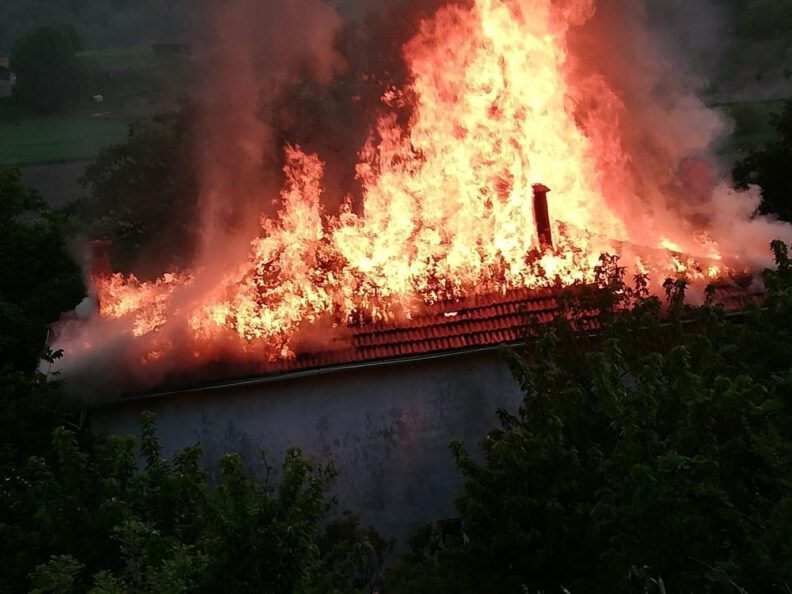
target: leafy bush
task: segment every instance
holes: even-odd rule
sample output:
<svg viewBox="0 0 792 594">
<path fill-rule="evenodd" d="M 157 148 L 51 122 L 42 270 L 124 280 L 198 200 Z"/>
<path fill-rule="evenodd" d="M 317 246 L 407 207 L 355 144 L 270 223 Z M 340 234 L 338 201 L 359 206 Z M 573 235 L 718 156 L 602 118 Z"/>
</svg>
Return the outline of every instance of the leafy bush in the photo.
<svg viewBox="0 0 792 594">
<path fill-rule="evenodd" d="M 41 377 L 7 376 L 1 377 L 3 448 L 0 500 L 0 591 L 123 593 L 230 592 L 306 593 L 359 592 L 372 586 L 386 544 L 349 516 L 333 519 L 324 492 L 334 473 L 331 468 L 314 466 L 296 450 L 289 451 L 278 473 L 272 469 L 261 481 L 247 474 L 238 455 L 227 455 L 221 460 L 219 480 L 211 481 L 200 463 L 201 446 L 189 447 L 169 462 L 162 457 L 152 414 L 144 415 L 139 455 L 133 438 L 96 436 L 56 417 L 62 409 L 57 385 Z M 48 441 L 45 432 L 32 430 L 36 425 L 53 427 Z"/>
<path fill-rule="evenodd" d="M 14 94 L 23 104 L 39 111 L 48 113 L 60 111 L 85 99 L 87 94 L 88 74 L 75 52 L 82 46 L 74 28 L 60 28 L 44 26 L 16 41 L 11 54 L 11 70 L 18 76 Z"/>
<path fill-rule="evenodd" d="M 752 152 L 744 159 L 738 162 L 733 169 L 733 178 L 736 186 L 741 189 L 745 189 L 752 184 L 759 185 L 762 190 L 761 212 L 777 214 L 783 220 L 792 221 L 792 173 L 789 166 L 792 161 L 792 100 L 787 100 L 781 113 L 772 116 L 773 125 L 777 133 L 777 138 L 760 149 Z"/>
<path fill-rule="evenodd" d="M 113 240 L 111 257 L 115 270 L 135 273 L 141 276 L 154 276 L 190 262 L 197 234 L 198 209 L 197 205 L 198 181 L 193 150 L 196 118 L 192 106 L 186 105 L 176 114 L 162 115 L 131 123 L 126 144 L 105 148 L 86 170 L 82 182 L 91 195 L 82 205 L 80 214 L 92 236 L 107 235 Z"/>
<path fill-rule="evenodd" d="M 65 240 L 71 229 L 69 211 L 48 208 L 38 193 L 25 187 L 21 182 L 21 172 L 15 168 L 0 166 L 0 251 L 5 263 L 0 269 L 0 369 L 10 367 L 20 370 L 31 370 L 37 365 L 45 343 L 48 324 L 57 319 L 61 312 L 71 310 L 85 294 L 79 270 L 66 250 Z"/>
<path fill-rule="evenodd" d="M 738 102 L 730 106 L 728 112 L 735 124 L 734 134 L 738 136 L 747 136 L 754 135 L 765 130 L 768 126 L 768 115 L 765 107 L 761 104 L 754 102 Z"/>
<path fill-rule="evenodd" d="M 458 442 L 451 447 L 465 483 L 459 501 L 460 527 L 433 538 L 416 541 L 401 563 L 387 574 L 388 593 L 561 592 L 780 592 L 792 586 L 792 351 L 792 269 L 783 244 L 775 243 L 779 269 L 765 274 L 769 291 L 764 307 L 733 318 L 713 303 L 695 309 L 684 304 L 684 283 L 669 282 L 667 308 L 656 298 L 647 296 L 641 282 L 630 291 L 622 283 L 623 272 L 611 263 L 611 290 L 604 293 L 615 307 L 605 309 L 602 330 L 594 337 L 575 331 L 574 324 L 563 319 L 525 355 L 505 351 L 513 372 L 526 394 L 517 413 L 499 412 L 500 424 L 481 441 L 485 460 L 478 461 Z M 569 300 L 570 312 L 590 307 L 586 296 Z"/>
</svg>

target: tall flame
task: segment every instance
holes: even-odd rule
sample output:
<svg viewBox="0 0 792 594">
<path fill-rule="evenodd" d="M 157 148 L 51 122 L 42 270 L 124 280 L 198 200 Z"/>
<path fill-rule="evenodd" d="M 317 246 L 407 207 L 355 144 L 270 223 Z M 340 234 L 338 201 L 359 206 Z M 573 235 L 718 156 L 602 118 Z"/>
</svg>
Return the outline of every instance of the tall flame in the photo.
<svg viewBox="0 0 792 594">
<path fill-rule="evenodd" d="M 213 283 L 210 290 L 190 291 L 201 270 L 145 283 L 118 275 L 95 282 L 103 319 L 125 321 L 122 331 L 151 340 L 152 348 L 168 348 L 164 335 L 186 335 L 196 354 L 211 351 L 211 343 L 235 341 L 240 349 L 272 358 L 292 356 L 292 339 L 302 326 L 329 318 L 341 325 L 411 314 L 422 304 L 521 287 L 544 287 L 593 281 L 595 266 L 602 251 L 618 251 L 636 236 L 619 205 L 631 195 L 613 195 L 612 180 L 623 180 L 630 161 L 613 128 L 624 106 L 603 81 L 592 79 L 575 86 L 568 51 L 568 31 L 592 16 L 594 0 L 476 0 L 467 6 L 451 5 L 439 10 L 404 47 L 404 57 L 412 79 L 405 89 L 392 89 L 382 98 L 386 106 L 412 105 L 412 118 L 403 128 L 387 107 L 360 153 L 357 175 L 363 190 L 362 208 L 355 212 L 348 197 L 337 216 L 322 211 L 322 161 L 294 146 L 286 146 L 285 182 L 275 217 L 262 219 L 260 236 L 252 242 L 248 259 Z M 710 239 L 668 236 L 650 240 L 649 255 L 633 256 L 636 270 L 647 270 L 647 257 L 662 274 L 691 273 L 696 264 L 666 250 L 683 241 L 685 250 L 718 262 L 722 255 Z M 532 207 L 532 186 L 538 182 L 552 188 L 550 207 L 555 247 L 540 249 Z M 598 118 L 580 116 L 586 91 L 597 92 Z M 720 274 L 724 267 L 708 264 L 698 274 L 703 277 Z"/>
</svg>

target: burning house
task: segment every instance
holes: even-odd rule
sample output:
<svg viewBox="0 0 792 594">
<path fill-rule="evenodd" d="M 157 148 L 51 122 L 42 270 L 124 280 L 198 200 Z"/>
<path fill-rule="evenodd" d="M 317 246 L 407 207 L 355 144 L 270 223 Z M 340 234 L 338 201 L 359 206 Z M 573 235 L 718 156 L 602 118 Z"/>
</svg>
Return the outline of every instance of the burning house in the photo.
<svg viewBox="0 0 792 594">
<path fill-rule="evenodd" d="M 164 449 L 172 453 L 198 440 L 206 449 L 208 462 L 216 461 L 226 451 L 240 451 L 250 465 L 264 467 L 257 448 L 264 447 L 276 457 L 297 444 L 313 459 L 332 463 L 340 473 L 334 488 L 344 507 L 356 510 L 383 533 L 405 542 L 409 531 L 422 523 L 453 516 L 452 497 L 460 485 L 447 448 L 452 440 L 463 439 L 472 446 L 494 422 L 494 410 L 517 407 L 523 395 L 505 367 L 499 349 L 504 345 L 521 345 L 536 326 L 552 321 L 561 309 L 557 289 L 530 290 L 524 288 L 430 304 L 409 319 L 358 323 L 328 340 L 300 343 L 293 357 L 270 360 L 255 358 L 222 360 L 159 379 L 157 388 L 129 394 L 90 408 L 93 427 L 116 433 L 135 433 L 142 411 L 156 410 Z M 537 216 L 537 235 L 548 250 L 552 245 L 546 186 L 536 185 L 532 204 Z M 110 277 L 107 239 L 91 243 L 91 274 L 98 279 Z"/>
<path fill-rule="evenodd" d="M 173 453 L 191 443 L 202 442 L 210 466 L 228 451 L 240 452 L 248 465 L 258 471 L 264 471 L 258 448 L 266 448 L 271 460 L 278 460 L 288 448 L 298 446 L 313 460 L 332 463 L 339 473 L 332 489 L 343 509 L 352 509 L 382 533 L 404 544 L 411 530 L 424 523 L 455 516 L 452 500 L 460 485 L 448 447 L 454 439 L 473 445 L 494 425 L 497 408 L 515 409 L 523 394 L 510 375 L 499 352 L 499 345 L 520 343 L 527 320 L 551 320 L 558 305 L 552 292 L 536 293 L 519 290 L 496 300 L 473 300 L 450 311 L 437 307 L 408 324 L 381 324 L 359 327 L 342 350 L 306 353 L 270 366 L 252 377 L 242 368 L 204 369 L 201 375 L 183 379 L 193 385 L 124 397 L 91 410 L 92 427 L 122 434 L 136 434 L 141 412 L 155 410 L 164 451 Z M 219 371 L 236 379 L 216 380 Z"/>
<path fill-rule="evenodd" d="M 789 227 L 756 214 L 757 192 L 739 194 L 715 178 L 712 167 L 684 165 L 705 162 L 709 146 L 722 130 L 721 118 L 689 93 L 658 82 L 669 73 L 647 53 L 641 36 L 614 46 L 633 9 L 617 11 L 609 0 L 477 0 L 467 3 L 452 2 L 424 20 L 402 50 L 409 79 L 402 88 L 389 87 L 355 166 L 358 193 L 327 198 L 322 156 L 290 144 L 283 147 L 282 186 L 270 209 L 240 181 L 262 167 L 261 126 L 253 116 L 261 106 L 255 78 L 238 58 L 224 74 L 242 77 L 232 110 L 210 110 L 201 205 L 202 240 L 194 266 L 147 281 L 112 272 L 100 254 L 106 243 L 93 244 L 95 265 L 87 266 L 96 310 L 58 325 L 53 343 L 64 350 L 63 371 L 76 392 L 84 396 L 103 390 L 109 396 L 89 405 L 92 425 L 115 432 L 135 432 L 140 410 L 155 409 L 166 454 L 201 440 L 210 459 L 236 449 L 255 467 L 259 446 L 275 455 L 294 445 L 339 468 L 338 500 L 388 535 L 403 537 L 415 524 L 453 514 L 452 499 L 458 480 L 446 447 L 454 438 L 474 442 L 492 425 L 497 407 L 514 407 L 523 396 L 497 355 L 500 344 L 519 344 L 530 324 L 547 322 L 559 314 L 558 293 L 564 288 L 595 284 L 602 253 L 617 254 L 630 275 L 643 273 L 655 282 L 681 277 L 696 287 L 762 266 L 772 237 L 792 238 Z M 294 21 L 311 35 L 314 69 L 330 79 L 337 64 L 325 23 L 334 22 L 322 1 L 302 0 Z M 257 229 L 228 225 L 234 216 L 243 222 L 260 221 Z M 656 89 L 676 89 L 658 101 Z"/>
</svg>

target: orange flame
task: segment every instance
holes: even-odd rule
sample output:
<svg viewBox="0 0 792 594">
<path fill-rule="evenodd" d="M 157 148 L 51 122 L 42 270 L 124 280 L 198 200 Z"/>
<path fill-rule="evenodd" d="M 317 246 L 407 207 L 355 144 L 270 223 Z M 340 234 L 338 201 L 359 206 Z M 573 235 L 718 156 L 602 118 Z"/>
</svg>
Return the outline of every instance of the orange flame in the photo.
<svg viewBox="0 0 792 594">
<path fill-rule="evenodd" d="M 604 83 L 587 81 L 587 89 L 597 85 L 600 120 L 577 121 L 575 114 L 581 89 L 569 87 L 568 30 L 592 15 L 593 0 L 475 0 L 470 7 L 447 6 L 422 24 L 417 35 L 403 48 L 412 82 L 404 90 L 390 89 L 382 99 L 386 105 L 414 104 L 411 122 L 402 129 L 393 114 L 383 114 L 361 152 L 356 174 L 363 187 L 362 211 L 354 212 L 349 198 L 337 216 L 322 211 L 322 161 L 294 146 L 286 146 L 285 184 L 276 217 L 261 219 L 261 235 L 252 242 L 249 259 L 200 295 L 176 299 L 178 292 L 191 286 L 194 275 L 167 275 L 153 284 L 116 276 L 95 282 L 103 319 L 129 320 L 129 331 L 136 336 L 154 334 L 169 325 L 182 328 L 197 345 L 234 337 L 245 348 L 274 358 L 291 356 L 290 340 L 302 325 L 330 316 L 338 325 L 408 315 L 421 305 L 477 293 L 592 282 L 599 254 L 626 245 L 630 223 L 614 210 L 605 183 L 621 177 L 630 164 L 612 128 L 624 106 Z M 702 265 L 667 251 L 681 251 L 673 239 L 664 236 L 648 247 L 662 252 L 664 256 L 632 254 L 636 270 L 660 269 L 661 274 L 715 277 L 725 270 L 723 263 Z M 538 182 L 552 188 L 550 207 L 555 243 L 553 250 L 540 249 L 532 209 L 532 186 Z M 708 240 L 688 239 L 684 245 L 713 260 L 721 260 L 718 248 Z"/>
</svg>

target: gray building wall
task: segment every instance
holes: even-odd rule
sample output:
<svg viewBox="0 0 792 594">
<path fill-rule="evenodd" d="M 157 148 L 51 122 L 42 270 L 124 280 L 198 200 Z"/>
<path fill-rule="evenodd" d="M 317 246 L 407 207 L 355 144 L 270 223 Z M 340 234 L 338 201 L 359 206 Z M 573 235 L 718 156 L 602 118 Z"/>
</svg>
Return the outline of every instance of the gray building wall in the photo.
<svg viewBox="0 0 792 594">
<path fill-rule="evenodd" d="M 117 404 L 90 412 L 92 428 L 120 434 L 137 434 L 140 413 L 149 409 L 158 414 L 158 430 L 165 456 L 171 456 L 186 446 L 202 442 L 210 468 L 225 452 L 238 451 L 255 473 L 264 470 L 258 453 L 260 448 L 268 450 L 270 463 L 278 464 L 289 447 L 298 446 L 313 460 L 333 463 L 339 474 L 333 488 L 341 510 L 349 509 L 386 536 L 395 538 L 403 547 L 410 532 L 423 523 L 455 516 L 454 499 L 462 484 L 448 448 L 452 440 L 464 440 L 472 449 L 496 422 L 495 412 L 499 406 L 515 411 L 523 396 L 496 350 L 417 361 L 365 367 L 305 377 L 161 397 Z"/>
</svg>

